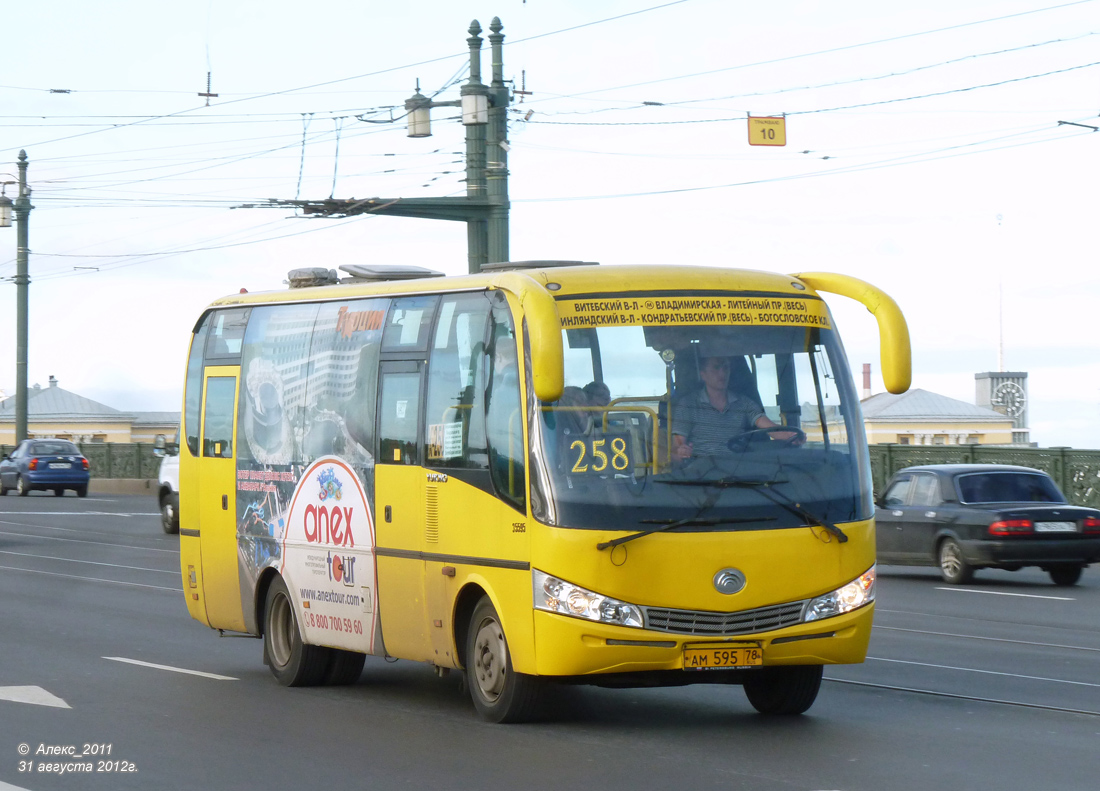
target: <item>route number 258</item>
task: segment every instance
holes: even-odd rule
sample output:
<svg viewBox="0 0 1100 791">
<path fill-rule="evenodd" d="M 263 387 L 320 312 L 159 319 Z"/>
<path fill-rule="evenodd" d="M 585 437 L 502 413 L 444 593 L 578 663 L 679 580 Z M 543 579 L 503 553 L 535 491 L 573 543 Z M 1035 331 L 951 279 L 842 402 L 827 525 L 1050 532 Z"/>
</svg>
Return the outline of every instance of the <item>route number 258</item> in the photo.
<svg viewBox="0 0 1100 791">
<path fill-rule="evenodd" d="M 619 472 L 627 470 L 631 465 L 626 437 L 621 435 L 604 435 L 600 439 L 589 438 L 573 440 L 569 448 L 575 454 L 572 473 L 601 473 L 611 469 Z"/>
</svg>

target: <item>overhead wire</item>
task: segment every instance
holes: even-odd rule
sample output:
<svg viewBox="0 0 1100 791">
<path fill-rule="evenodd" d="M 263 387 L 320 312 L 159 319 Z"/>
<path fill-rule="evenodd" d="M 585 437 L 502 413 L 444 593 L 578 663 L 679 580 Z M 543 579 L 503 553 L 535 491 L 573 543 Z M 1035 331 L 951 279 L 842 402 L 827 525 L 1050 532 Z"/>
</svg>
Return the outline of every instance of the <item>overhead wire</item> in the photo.
<svg viewBox="0 0 1100 791">
<path fill-rule="evenodd" d="M 960 57 L 892 72 L 810 85 L 786 87 L 720 96 L 656 102 L 644 102 L 620 100 L 604 100 L 628 104 L 624 107 L 607 107 L 590 110 L 570 111 L 540 111 L 540 115 L 558 116 L 563 115 L 588 115 L 623 111 L 648 110 L 658 107 L 679 107 L 706 102 L 779 95 L 787 93 L 820 90 L 902 77 L 933 69 L 940 68 L 982 58 L 1014 53 L 1051 45 L 1076 41 L 1097 35 L 1096 30 L 1073 37 L 1049 40 L 1006 49 L 970 54 Z"/>
<path fill-rule="evenodd" d="M 993 82 L 916 95 L 879 100 L 839 106 L 806 110 L 790 110 L 785 112 L 784 116 L 791 116 L 850 110 L 939 97 L 1002 86 L 1014 83 L 1047 77 L 1093 67 L 1100 66 L 1100 61 L 1087 63 L 1041 73 L 1006 79 Z M 605 121 L 601 122 L 561 121 L 533 119 L 525 123 L 548 125 L 590 126 L 657 126 L 714 123 L 720 123 L 747 120 L 748 114 L 740 114 L 736 116 L 722 118 L 655 121 Z"/>
<path fill-rule="evenodd" d="M 563 202 L 645 197 L 707 191 L 838 175 L 869 170 L 913 164 L 917 164 L 964 155 L 973 155 L 1037 144 L 1060 141 L 1073 137 L 1083 136 L 1092 132 L 1082 132 L 1071 134 L 976 151 L 960 152 L 961 148 L 968 148 L 1006 138 L 1000 138 L 949 147 L 940 150 L 896 157 L 878 162 L 859 165 L 852 165 L 815 172 L 808 172 L 719 184 L 642 191 L 638 192 L 549 198 L 511 198 L 513 203 Z M 943 156 L 930 156 L 944 152 Z M 927 157 L 918 161 L 917 156 Z M 1047 127 L 1042 131 L 1054 131 Z"/>
<path fill-rule="evenodd" d="M 1094 2 L 1096 0 L 1073 0 L 1073 2 L 957 24 L 853 44 L 819 50 L 703 71 L 644 81 L 607 88 L 600 88 L 572 94 L 562 95 L 557 98 L 576 98 L 594 94 L 645 86 L 732 71 L 771 65 L 812 57 L 836 53 L 930 35 L 1041 13 L 1062 9 Z"/>
<path fill-rule="evenodd" d="M 993 22 L 1016 17 L 1078 5 L 1087 2 L 1091 2 L 1091 0 L 1077 0 L 1077 2 L 1073 2 L 1041 9 L 1035 9 L 1030 11 L 1007 15 L 986 20 L 980 20 L 942 28 L 883 39 L 876 41 L 819 51 L 814 53 L 806 53 L 799 55 L 762 62 L 758 64 L 746 64 L 719 69 L 708 72 L 702 72 L 692 75 L 682 75 L 678 77 L 672 77 L 651 81 L 647 83 L 637 83 L 636 85 L 652 84 L 672 80 L 681 79 L 685 79 L 689 77 L 731 70 L 737 68 L 747 68 L 754 65 L 764 65 L 797 58 L 820 54 L 825 54 L 863 46 L 869 46 L 873 44 L 879 44 L 917 36 L 957 29 L 987 22 Z M 975 90 L 980 88 L 993 87 L 997 85 L 1003 85 L 1028 79 L 1034 79 L 1040 77 L 1053 75 L 1097 65 L 1097 63 L 1091 63 L 1075 66 L 1070 68 L 1053 71 L 1043 74 L 1004 80 L 998 82 L 981 85 L 922 95 L 867 103 L 834 108 L 825 108 L 814 110 L 795 111 L 787 114 L 791 115 L 800 114 L 806 114 L 816 112 L 829 112 L 852 109 L 896 102 L 910 101 L 923 98 L 927 98 L 961 92 Z M 152 181 L 169 180 L 190 174 L 200 172 L 217 167 L 272 154 L 278 151 L 298 145 L 296 141 L 295 143 L 263 151 L 250 153 L 235 159 L 230 159 L 223 163 L 197 168 L 193 170 L 175 174 L 168 174 L 158 177 L 109 185 L 109 187 L 87 187 L 86 189 L 106 189 L 113 188 Z M 611 21 L 644 12 L 664 8 L 686 2 L 686 0 L 677 0 L 677 2 L 668 3 L 639 11 L 589 23 L 543 34 L 523 39 L 518 39 L 508 42 L 510 44 L 517 44 L 522 42 L 570 31 L 607 21 Z M 456 56 L 447 56 L 426 61 L 422 61 L 416 64 L 373 72 L 366 75 L 359 75 L 352 77 L 320 83 L 305 88 L 295 89 L 291 89 L 260 95 L 263 96 L 273 96 L 296 92 L 300 90 L 306 90 L 311 87 L 317 87 L 336 83 L 394 71 L 403 68 L 446 60 Z M 737 118 L 709 119 L 698 119 L 682 121 L 675 121 L 655 122 L 646 125 L 657 125 L 695 123 L 718 123 L 739 120 L 744 120 L 744 115 Z M 178 113 L 158 116 L 152 116 L 146 119 L 148 121 L 159 119 L 172 118 L 176 116 L 202 108 L 193 108 L 190 110 L 179 111 Z M 175 252 L 171 251 L 160 253 L 138 254 L 134 254 L 135 256 L 166 255 L 173 255 L 182 254 L 189 251 L 180 250 Z M 338 124 L 336 132 L 336 143 L 337 159 L 339 156 L 340 133 L 342 128 L 342 122 L 333 120 Z M 333 168 L 333 189 L 330 195 L 334 194 L 337 173 L 338 161 L 334 159 Z M 561 98 L 576 98 L 589 94 L 603 92 L 616 89 L 601 89 L 601 90 L 586 92 L 582 94 L 576 94 L 571 97 L 558 97 Z M 786 180 L 792 178 L 811 177 L 809 176 L 789 176 L 766 180 L 764 181 L 778 180 L 776 181 Z M 76 200 L 75 196 L 71 197 L 58 194 L 55 200 Z M 303 151 L 303 157 L 300 161 L 299 182 L 299 191 L 300 191 L 302 172 L 301 165 L 304 161 L 304 149 Z M 880 77 L 874 77 L 862 78 L 854 81 L 860 81 L 874 79 L 883 79 L 890 75 L 883 75 Z M 247 98 L 220 103 L 223 105 L 248 100 Z M 537 123 L 550 124 L 555 124 L 560 122 L 546 121 L 539 120 Z M 834 173 L 849 172 L 840 169 L 835 169 L 829 172 Z M 570 199 L 593 199 L 600 196 L 594 196 L 592 197 L 579 197 Z M 592 124 L 595 125 L 641 125 L 639 124 Z M 652 193 L 637 193 L 640 194 L 667 194 L 663 191 Z M 694 189 L 707 189 L 722 188 L 721 187 L 702 187 Z M 633 197 L 635 194 L 620 196 L 609 196 L 612 197 Z M 527 199 L 532 201 L 545 200 L 558 200 L 556 199 Z M 791 88 L 785 90 L 808 90 L 805 88 L 801 89 L 797 88 Z M 208 201 L 206 205 L 215 205 L 215 201 Z M 437 95 L 445 89 L 442 88 L 433 95 Z M 266 240 L 257 240 L 249 243 L 258 243 Z M 80 187 L 70 187 L 70 189 L 85 189 Z M 172 200 L 171 196 L 163 199 L 166 201 Z M 812 174 L 814 177 L 828 174 Z M 932 66 L 926 66 L 920 68 L 932 68 Z M 921 154 L 915 154 L 909 156 L 921 156 Z M 143 123 L 143 121 L 135 121 L 134 123 Z M 747 183 L 763 183 L 762 182 L 744 182 Z M 195 205 L 186 202 L 184 205 Z M 981 55 L 975 55 L 967 57 L 977 57 Z M 725 185 L 728 186 L 740 186 L 740 184 L 735 185 Z M 282 238 L 284 237 L 272 237 L 272 239 Z M 304 138 L 302 144 L 304 148 L 305 143 Z M 881 166 L 890 166 L 883 163 Z M 84 177 L 85 178 L 91 178 L 94 176 Z M 635 87 L 633 86 L 622 86 L 625 87 Z M 737 98 L 735 97 L 724 97 L 727 98 Z M 1044 141 L 1033 141 L 1036 142 L 1046 142 Z M 220 249 L 218 248 L 207 248 L 210 249 Z M 686 101 L 682 104 L 690 103 Z M 708 101 L 706 100 L 696 100 L 699 101 Z M 672 190 L 675 192 L 681 190 Z M 123 200 L 119 198 L 114 200 Z"/>
</svg>

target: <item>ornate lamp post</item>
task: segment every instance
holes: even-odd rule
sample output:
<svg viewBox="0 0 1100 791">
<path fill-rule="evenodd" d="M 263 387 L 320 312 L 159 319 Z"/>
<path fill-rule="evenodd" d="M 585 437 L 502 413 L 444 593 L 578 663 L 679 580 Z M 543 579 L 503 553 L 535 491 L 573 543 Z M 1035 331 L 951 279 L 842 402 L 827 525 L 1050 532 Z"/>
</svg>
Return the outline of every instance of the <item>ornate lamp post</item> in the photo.
<svg viewBox="0 0 1100 791">
<path fill-rule="evenodd" d="M 435 107 L 460 107 L 466 134 L 466 195 L 445 197 L 302 200 L 273 200 L 261 205 L 268 207 L 291 205 L 301 209 L 305 215 L 350 216 L 361 214 L 381 214 L 465 222 L 468 226 L 468 272 L 477 273 L 484 264 L 509 261 L 509 224 L 507 114 L 510 97 L 503 75 L 502 50 L 504 37 L 499 17 L 490 23 L 490 40 L 492 59 L 492 83 L 486 87 L 481 81 L 481 26 L 476 19 L 469 26 L 470 78 L 462 87 L 460 100 L 437 102 L 417 91 L 405 103 L 408 121 L 408 137 L 418 138 L 431 136 L 430 110 Z"/>
</svg>

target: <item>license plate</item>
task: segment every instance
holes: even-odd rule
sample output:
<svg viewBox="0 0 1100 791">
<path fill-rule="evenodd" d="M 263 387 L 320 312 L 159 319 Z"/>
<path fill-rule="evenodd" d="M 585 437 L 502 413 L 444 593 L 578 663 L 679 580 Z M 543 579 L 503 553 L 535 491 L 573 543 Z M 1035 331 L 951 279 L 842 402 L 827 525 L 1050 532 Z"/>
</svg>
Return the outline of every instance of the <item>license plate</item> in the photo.
<svg viewBox="0 0 1100 791">
<path fill-rule="evenodd" d="M 737 647 L 722 646 L 724 647 L 685 647 L 683 657 L 683 670 L 704 670 L 730 668 L 752 667 L 762 665 L 763 653 L 759 646 Z"/>
<path fill-rule="evenodd" d="M 1075 522 L 1067 521 L 1060 521 L 1056 522 L 1035 522 L 1035 532 L 1077 532 L 1077 526 Z"/>
<path fill-rule="evenodd" d="M 50 469 L 71 469 L 71 464 L 67 462 L 52 462 L 48 465 Z"/>
</svg>

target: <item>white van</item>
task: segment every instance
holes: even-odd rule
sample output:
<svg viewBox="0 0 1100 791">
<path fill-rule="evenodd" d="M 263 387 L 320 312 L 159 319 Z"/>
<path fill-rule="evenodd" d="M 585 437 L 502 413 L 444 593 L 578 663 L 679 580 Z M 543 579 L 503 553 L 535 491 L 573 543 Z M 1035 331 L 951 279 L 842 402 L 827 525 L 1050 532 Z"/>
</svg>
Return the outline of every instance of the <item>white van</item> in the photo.
<svg viewBox="0 0 1100 791">
<path fill-rule="evenodd" d="M 179 533 L 179 465 L 178 444 L 168 443 L 163 435 L 157 436 L 154 453 L 162 458 L 158 474 L 158 504 L 161 516 L 162 527 L 165 533 L 174 534 Z"/>
</svg>

